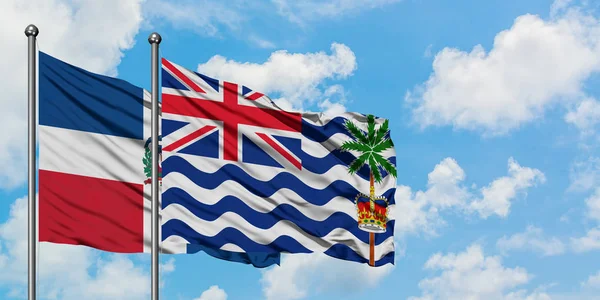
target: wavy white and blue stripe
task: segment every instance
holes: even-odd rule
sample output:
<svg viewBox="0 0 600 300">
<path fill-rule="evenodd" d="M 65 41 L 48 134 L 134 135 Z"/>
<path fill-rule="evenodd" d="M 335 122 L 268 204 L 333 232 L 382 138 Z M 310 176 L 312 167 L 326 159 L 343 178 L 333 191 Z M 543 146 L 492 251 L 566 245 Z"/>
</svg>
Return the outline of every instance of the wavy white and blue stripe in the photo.
<svg viewBox="0 0 600 300">
<path fill-rule="evenodd" d="M 321 252 L 339 259 L 367 263 L 369 255 L 369 234 L 358 229 L 356 209 L 353 201 L 357 193 L 369 193 L 369 169 L 365 166 L 355 175 L 349 175 L 347 167 L 355 158 L 354 154 L 338 150 L 344 141 L 351 139 L 343 124 L 346 119 L 351 119 L 360 127 L 366 128 L 366 116 L 350 113 L 331 118 L 313 113 L 303 113 L 301 153 L 295 153 L 302 162 L 302 170 L 277 168 L 235 162 L 177 153 L 163 153 L 162 231 L 163 248 L 181 249 L 181 244 L 195 244 L 234 252 L 257 253 L 300 253 Z M 375 235 L 375 266 L 394 263 L 393 218 L 391 214 L 387 232 Z M 394 208 L 395 179 L 384 172 L 383 182 L 376 184 L 376 194 L 389 198 L 390 210 Z M 395 165 L 395 153 L 393 149 L 384 154 Z"/>
</svg>

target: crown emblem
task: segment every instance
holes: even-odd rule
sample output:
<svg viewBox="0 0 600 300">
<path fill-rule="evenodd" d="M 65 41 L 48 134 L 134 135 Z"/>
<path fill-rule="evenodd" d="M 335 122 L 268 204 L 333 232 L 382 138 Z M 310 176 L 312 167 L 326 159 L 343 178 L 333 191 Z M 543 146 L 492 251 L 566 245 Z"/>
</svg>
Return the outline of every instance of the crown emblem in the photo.
<svg viewBox="0 0 600 300">
<path fill-rule="evenodd" d="M 152 174 L 151 164 L 152 156 L 150 147 L 152 138 L 151 137 L 146 140 L 144 147 L 145 152 L 144 156 L 142 160 L 144 164 L 144 173 L 146 177 L 144 184 L 151 184 L 152 180 L 151 179 Z M 162 147 L 159 143 L 158 148 L 159 155 L 158 160 L 158 181 L 161 186 L 162 184 L 162 169 L 160 165 L 160 162 L 162 158 Z M 158 139 L 160 143 L 162 139 L 160 135 Z"/>
<path fill-rule="evenodd" d="M 358 218 L 358 226 L 361 230 L 372 233 L 382 233 L 386 232 L 388 216 L 388 200 L 384 197 L 372 197 L 361 193 L 356 196 L 355 201 Z"/>
</svg>

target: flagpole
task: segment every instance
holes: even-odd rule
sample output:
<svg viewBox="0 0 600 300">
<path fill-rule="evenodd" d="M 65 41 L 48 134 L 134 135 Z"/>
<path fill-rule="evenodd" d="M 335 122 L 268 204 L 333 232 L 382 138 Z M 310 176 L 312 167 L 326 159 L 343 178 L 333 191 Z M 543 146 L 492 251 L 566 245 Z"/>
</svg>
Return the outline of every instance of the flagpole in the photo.
<svg viewBox="0 0 600 300">
<path fill-rule="evenodd" d="M 159 195 L 158 172 L 158 145 L 159 141 L 158 124 L 159 113 L 158 104 L 158 83 L 159 45 L 162 39 L 158 33 L 153 33 L 149 36 L 148 40 L 151 45 L 151 94 L 152 98 L 151 105 L 151 153 L 152 157 L 151 189 L 152 212 L 151 231 L 151 252 L 152 256 L 151 265 L 152 263 L 151 300 L 159 300 L 159 205 L 158 201 Z"/>
<path fill-rule="evenodd" d="M 28 39 L 28 300 L 36 300 L 36 264 L 37 240 L 36 231 L 37 227 L 36 212 L 36 156 L 36 72 L 37 68 L 36 55 L 36 38 L 39 32 L 38 28 L 32 24 L 25 28 L 25 34 Z"/>
</svg>

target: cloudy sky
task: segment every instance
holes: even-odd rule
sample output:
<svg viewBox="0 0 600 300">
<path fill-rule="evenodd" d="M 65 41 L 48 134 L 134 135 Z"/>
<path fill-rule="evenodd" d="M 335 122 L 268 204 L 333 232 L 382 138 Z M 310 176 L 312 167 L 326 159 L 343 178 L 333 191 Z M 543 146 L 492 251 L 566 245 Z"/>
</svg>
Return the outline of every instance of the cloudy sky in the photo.
<svg viewBox="0 0 600 300">
<path fill-rule="evenodd" d="M 178 64 L 221 79 L 239 82 L 270 95 L 286 108 L 331 112 L 356 111 L 388 118 L 396 147 L 398 175 L 396 226 L 397 257 L 395 266 L 375 269 L 318 255 L 299 255 L 284 257 L 280 266 L 259 270 L 249 266 L 216 260 L 204 254 L 161 256 L 161 299 L 265 299 L 269 300 L 316 299 L 600 299 L 600 288 L 600 100 L 600 2 L 581 0 L 490 0 L 486 1 L 406 0 L 267 0 L 263 1 L 151 0 L 2 0 L 0 6 L 2 116 L 0 123 L 0 298 L 23 298 L 26 294 L 26 39 L 22 31 L 31 22 L 40 27 L 39 50 L 94 72 L 116 76 L 148 89 L 150 85 L 150 49 L 146 38 L 154 30 L 162 34 L 161 54 Z M 43 299 L 150 299 L 149 255 L 113 255 L 84 247 L 42 244 L 39 253 L 39 286 Z"/>
</svg>

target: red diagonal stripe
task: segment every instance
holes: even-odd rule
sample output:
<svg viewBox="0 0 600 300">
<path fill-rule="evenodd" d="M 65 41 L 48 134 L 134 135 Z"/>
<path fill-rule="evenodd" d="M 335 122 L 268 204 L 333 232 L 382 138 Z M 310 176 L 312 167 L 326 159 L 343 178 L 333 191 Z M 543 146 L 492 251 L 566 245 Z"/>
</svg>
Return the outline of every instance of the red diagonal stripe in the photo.
<svg viewBox="0 0 600 300">
<path fill-rule="evenodd" d="M 163 150 L 168 152 L 172 151 L 189 142 L 194 139 L 199 137 L 213 129 L 217 126 L 207 125 L 197 130 L 175 142 L 163 148 Z"/>
<path fill-rule="evenodd" d="M 263 96 L 264 96 L 264 94 L 256 92 L 251 95 L 247 97 L 246 98 L 246 99 L 251 100 L 253 101 L 258 99 Z"/>
<path fill-rule="evenodd" d="M 295 166 L 299 169 L 301 170 L 302 168 L 301 162 L 288 153 L 287 151 L 280 146 L 268 136 L 266 134 L 257 132 L 256 134 L 262 139 L 266 142 L 272 147 L 280 154 L 289 161 Z"/>
<path fill-rule="evenodd" d="M 205 93 L 205 91 L 192 81 L 174 66 L 167 60 L 163 58 L 162 59 L 162 64 L 177 77 L 181 80 L 196 92 L 203 93 Z"/>
</svg>

